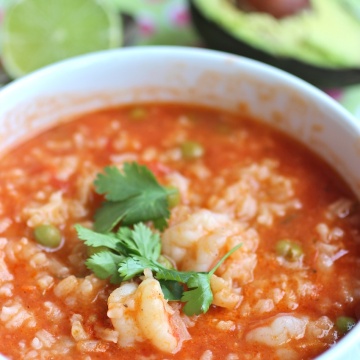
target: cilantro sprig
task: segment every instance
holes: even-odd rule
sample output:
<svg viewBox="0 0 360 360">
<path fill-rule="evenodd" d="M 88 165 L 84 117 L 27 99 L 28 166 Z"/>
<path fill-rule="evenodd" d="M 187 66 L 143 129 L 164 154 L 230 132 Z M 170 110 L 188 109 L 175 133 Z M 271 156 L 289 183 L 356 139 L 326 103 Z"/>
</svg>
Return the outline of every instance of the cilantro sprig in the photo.
<svg viewBox="0 0 360 360">
<path fill-rule="evenodd" d="M 140 222 L 153 221 L 155 227 L 162 231 L 167 225 L 167 221 L 170 215 L 167 198 L 172 194 L 176 193 L 177 189 L 161 186 L 151 171 L 145 166 L 134 163 L 124 163 L 123 171 L 121 173 L 118 168 L 114 166 L 105 167 L 104 173 L 98 175 L 94 182 L 96 193 L 105 195 L 105 201 L 96 212 L 94 226 L 95 230 L 102 233 L 106 233 L 110 231 L 121 222 L 122 225 L 132 225 Z"/>
<path fill-rule="evenodd" d="M 143 274 L 145 269 L 150 269 L 153 273 L 154 277 L 159 280 L 165 297 L 169 300 L 178 300 L 186 303 L 183 310 L 188 316 L 207 312 L 213 300 L 213 296 L 210 285 L 210 279 L 220 265 L 235 251 L 242 245 L 240 244 L 227 253 L 216 265 L 210 272 L 197 272 L 191 271 L 185 272 L 174 269 L 167 268 L 158 262 L 161 251 L 161 244 L 159 234 L 151 231 L 151 229 L 142 223 L 137 223 L 132 230 L 127 227 L 120 227 L 118 231 L 106 234 L 99 233 L 83 227 L 80 224 L 75 226 L 79 238 L 84 241 L 86 245 L 100 249 L 102 250 L 92 255 L 86 262 L 87 267 L 94 272 L 96 276 L 102 279 L 110 278 L 111 283 L 120 283 L 127 280 L 130 280 Z"/>
<path fill-rule="evenodd" d="M 96 212 L 95 216 L 94 231 L 78 225 L 74 225 L 79 238 L 84 241 L 87 246 L 94 248 L 95 253 L 87 259 L 86 265 L 99 279 L 109 279 L 111 283 L 117 284 L 143 275 L 145 269 L 150 269 L 155 277 L 160 283 L 165 299 L 181 301 L 185 303 L 183 310 L 188 316 L 207 312 L 213 300 L 210 282 L 211 277 L 217 269 L 232 253 L 238 249 L 241 245 L 236 246 L 221 259 L 210 272 L 180 271 L 164 266 L 159 259 L 161 255 L 161 243 L 159 234 L 146 226 L 143 222 L 152 221 L 155 228 L 162 230 L 166 227 L 170 215 L 168 198 L 173 194 L 177 193 L 178 189 L 162 187 L 148 168 L 135 163 L 125 163 L 121 173 L 117 167 L 106 167 L 103 173 L 98 175 L 94 183 L 97 193 L 104 195 L 105 201 Z M 114 228 L 121 224 L 115 233 Z"/>
</svg>

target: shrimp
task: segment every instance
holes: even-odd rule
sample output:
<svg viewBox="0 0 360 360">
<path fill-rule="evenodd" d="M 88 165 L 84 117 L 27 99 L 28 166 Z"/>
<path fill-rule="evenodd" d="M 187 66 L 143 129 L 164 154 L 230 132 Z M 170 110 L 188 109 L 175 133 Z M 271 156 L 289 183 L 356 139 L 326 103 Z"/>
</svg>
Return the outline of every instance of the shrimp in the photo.
<svg viewBox="0 0 360 360">
<path fill-rule="evenodd" d="M 291 315 L 280 315 L 271 319 L 271 323 L 253 329 L 247 333 L 246 338 L 247 342 L 253 342 L 263 344 L 268 346 L 277 347 L 287 343 L 293 339 L 302 339 L 305 335 L 305 331 L 309 321 L 306 317 L 302 317 L 302 318 Z"/>
<path fill-rule="evenodd" d="M 153 346 L 164 352 L 171 353 L 176 353 L 181 349 L 183 341 L 190 339 L 190 336 L 183 321 L 180 316 L 179 311 L 172 308 L 164 298 L 159 282 L 153 278 L 151 272 L 147 270 L 145 275 L 145 279 L 138 285 L 132 282 L 126 282 L 112 292 L 108 299 L 108 317 L 110 318 L 115 329 L 119 334 L 117 344 L 122 347 L 129 347 L 134 346 L 137 341 L 140 342 L 147 340 L 151 342 Z"/>
<path fill-rule="evenodd" d="M 201 210 L 191 215 L 184 221 L 180 222 L 169 228 L 163 233 L 162 242 L 162 250 L 164 254 L 169 256 L 176 262 L 178 267 L 183 270 L 208 271 L 220 255 L 219 251 L 225 244 L 228 236 L 232 235 L 234 232 L 231 226 L 231 221 L 227 215 L 215 213 L 208 210 Z"/>
<path fill-rule="evenodd" d="M 230 309 L 234 309 L 240 304 L 244 297 L 240 295 L 240 289 L 233 289 L 230 282 L 226 281 L 222 278 L 215 275 L 212 275 L 210 282 L 211 289 L 214 297 L 213 302 L 214 305 Z"/>
<path fill-rule="evenodd" d="M 208 210 L 202 209 L 187 217 L 186 219 L 171 226 L 163 233 L 162 244 L 163 253 L 173 259 L 180 270 L 190 270 L 202 272 L 207 272 L 217 263 L 224 254 L 237 245 L 241 243 L 242 247 L 237 251 L 219 268 L 216 274 L 231 282 L 235 281 L 240 284 L 244 284 L 252 280 L 253 276 L 252 274 L 257 260 L 255 252 L 258 244 L 258 233 L 253 229 L 246 229 L 245 225 L 231 219 L 229 215 L 216 213 Z"/>
<path fill-rule="evenodd" d="M 111 320 L 114 327 L 117 331 L 119 335 L 117 343 L 122 347 L 126 347 L 133 346 L 136 341 L 145 341 L 136 323 L 136 320 L 132 312 L 135 312 L 135 306 L 134 295 L 137 289 L 137 284 L 129 282 L 128 283 L 124 283 L 118 288 L 111 293 L 108 299 L 108 310 L 107 315 Z"/>
</svg>

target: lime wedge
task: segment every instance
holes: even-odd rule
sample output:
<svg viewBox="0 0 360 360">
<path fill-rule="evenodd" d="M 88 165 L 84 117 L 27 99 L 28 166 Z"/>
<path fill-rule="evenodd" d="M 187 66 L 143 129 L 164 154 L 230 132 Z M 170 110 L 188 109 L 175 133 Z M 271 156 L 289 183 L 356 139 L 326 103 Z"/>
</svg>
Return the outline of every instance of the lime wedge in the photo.
<svg viewBox="0 0 360 360">
<path fill-rule="evenodd" d="M 2 48 L 3 63 L 5 70 L 12 78 L 16 78 L 49 64 L 67 58 L 85 53 L 117 47 L 121 45 L 122 37 L 122 31 L 120 18 L 107 0 L 16 0 L 6 12 L 3 25 Z"/>
</svg>

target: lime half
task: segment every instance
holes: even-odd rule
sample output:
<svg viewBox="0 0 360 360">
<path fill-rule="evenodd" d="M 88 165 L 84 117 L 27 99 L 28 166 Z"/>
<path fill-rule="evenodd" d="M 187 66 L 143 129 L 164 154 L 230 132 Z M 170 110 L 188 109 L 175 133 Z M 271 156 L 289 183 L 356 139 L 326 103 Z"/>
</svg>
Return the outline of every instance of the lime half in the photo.
<svg viewBox="0 0 360 360">
<path fill-rule="evenodd" d="M 122 31 L 120 18 L 109 2 L 105 0 L 19 0 L 14 2 L 6 12 L 3 25 L 2 48 L 3 63 L 5 70 L 11 77 L 16 78 L 49 64 L 63 59 L 82 54 L 116 47 L 120 46 L 122 41 Z"/>
</svg>

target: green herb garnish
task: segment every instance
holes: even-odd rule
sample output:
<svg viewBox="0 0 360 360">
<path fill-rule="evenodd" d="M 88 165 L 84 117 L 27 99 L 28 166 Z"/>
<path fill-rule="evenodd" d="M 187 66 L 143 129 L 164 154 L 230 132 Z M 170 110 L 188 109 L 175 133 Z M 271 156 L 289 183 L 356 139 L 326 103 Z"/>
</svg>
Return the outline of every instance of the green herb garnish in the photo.
<svg viewBox="0 0 360 360">
<path fill-rule="evenodd" d="M 115 167 L 106 167 L 103 174 L 99 174 L 94 182 L 97 193 L 104 194 L 106 200 L 95 214 L 95 231 L 85 228 L 80 225 L 75 225 L 78 236 L 91 250 L 85 265 L 100 279 L 110 279 L 111 283 L 118 284 L 142 275 L 145 269 L 150 269 L 155 277 L 160 283 L 165 298 L 170 301 L 175 300 L 185 302 L 183 310 L 188 316 L 207 312 L 213 300 L 210 282 L 211 277 L 219 266 L 235 251 L 242 245 L 236 246 L 223 257 L 210 272 L 178 271 L 166 265 L 161 254 L 161 243 L 159 234 L 153 231 L 142 222 L 152 221 L 155 228 L 162 230 L 167 226 L 167 221 L 170 215 L 171 196 L 178 193 L 177 188 L 165 187 L 161 186 L 148 168 L 136 163 L 125 163 L 122 173 Z M 116 232 L 112 231 L 121 221 L 121 225 Z"/>
<path fill-rule="evenodd" d="M 165 296 L 168 300 L 177 300 L 187 303 L 182 310 L 188 315 L 198 314 L 207 312 L 213 300 L 213 296 L 210 285 L 210 281 L 211 277 L 219 266 L 235 251 L 241 246 L 241 244 L 235 247 L 224 256 L 210 272 L 195 272 L 193 271 L 185 272 L 167 268 L 162 265 L 157 261 L 160 255 L 161 249 L 161 244 L 159 234 L 153 232 L 144 223 L 137 223 L 133 229 L 125 227 L 120 227 L 116 233 L 103 234 L 85 228 L 80 225 L 75 226 L 79 238 L 83 240 L 87 246 L 95 247 L 102 247 L 103 250 L 90 256 L 86 263 L 87 267 L 94 272 L 96 276 L 102 279 L 110 278 L 111 283 L 120 283 L 143 274 L 145 269 L 150 269 L 153 273 L 154 277 L 159 280 Z"/>
<path fill-rule="evenodd" d="M 168 200 L 169 196 L 177 192 L 177 189 L 164 187 L 159 184 L 151 171 L 145 166 L 140 165 L 135 163 L 125 163 L 121 173 L 117 167 L 105 167 L 103 174 L 99 174 L 94 182 L 97 193 L 104 194 L 106 200 L 96 212 L 94 226 L 95 230 L 102 233 L 106 233 L 112 230 L 121 221 L 122 225 L 132 225 L 140 222 L 153 221 L 155 227 L 161 230 L 167 226 L 167 221 L 170 215 Z"/>
</svg>

